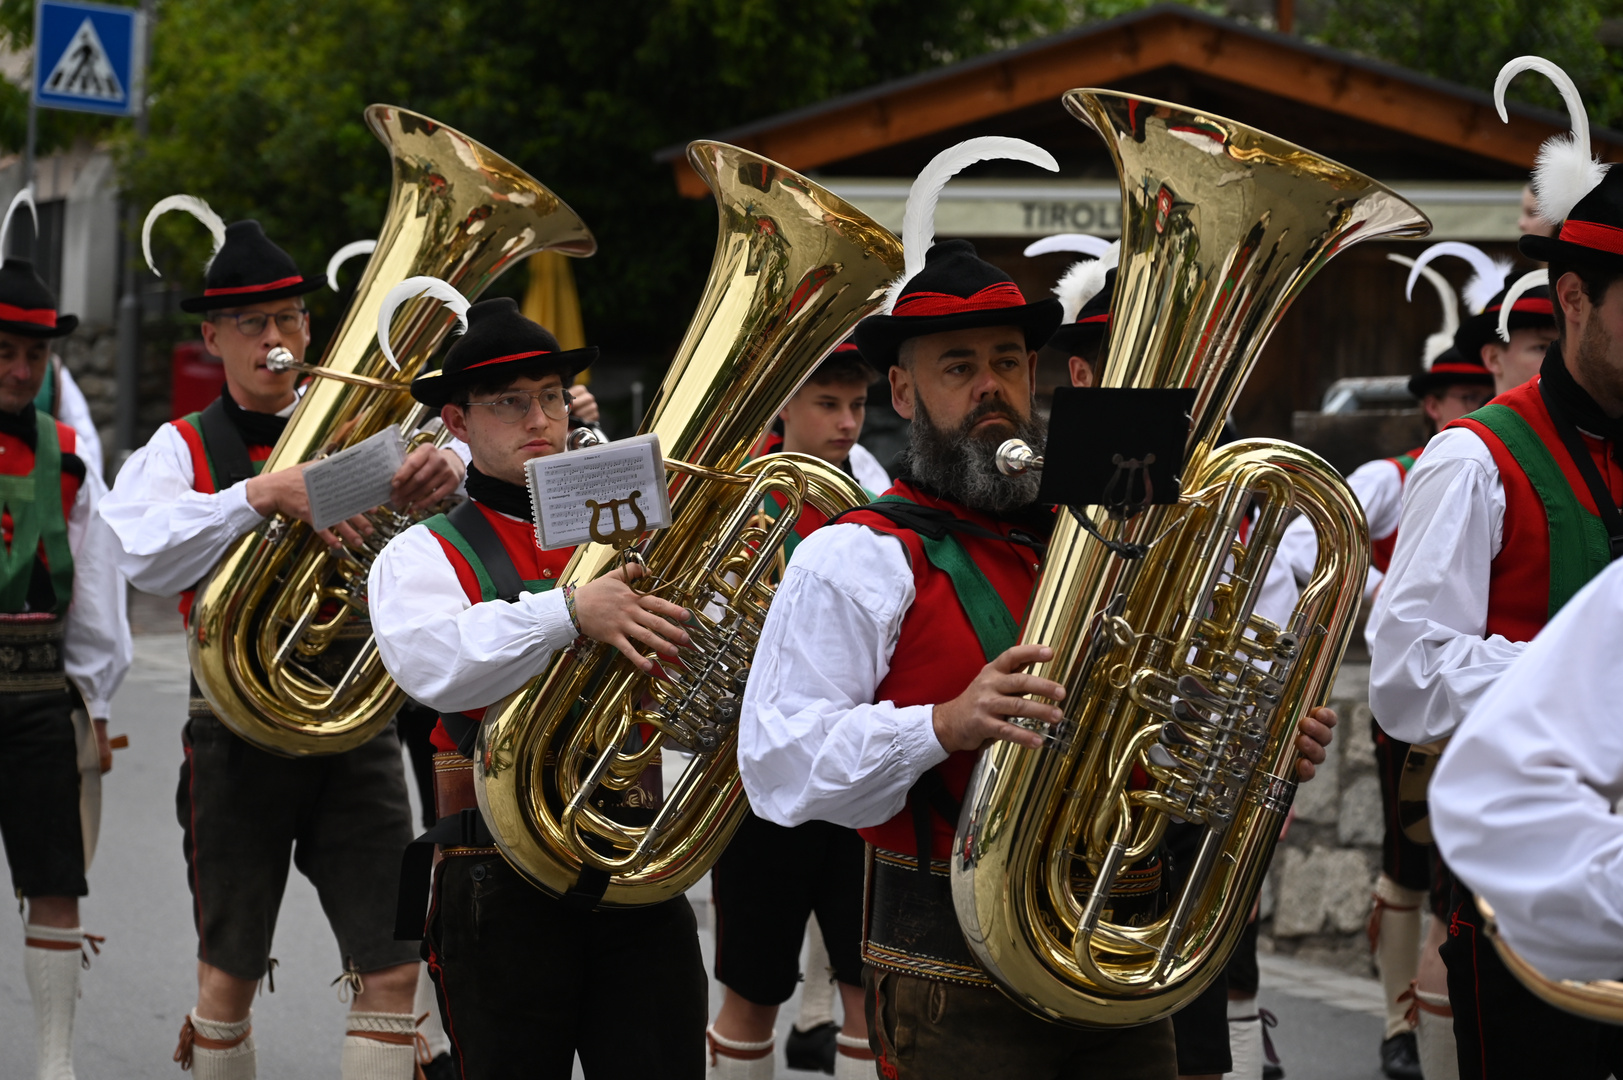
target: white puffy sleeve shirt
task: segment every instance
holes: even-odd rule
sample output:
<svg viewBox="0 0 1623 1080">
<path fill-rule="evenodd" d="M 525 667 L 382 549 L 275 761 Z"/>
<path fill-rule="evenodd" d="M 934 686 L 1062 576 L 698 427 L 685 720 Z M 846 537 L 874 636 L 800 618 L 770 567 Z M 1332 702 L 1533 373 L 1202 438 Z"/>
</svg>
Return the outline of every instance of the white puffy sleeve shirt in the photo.
<svg viewBox="0 0 1623 1080">
<path fill-rule="evenodd" d="M 213 495 L 193 490 L 192 454 L 184 438 L 172 423 L 161 426 L 146 446 L 134 453 L 119 471 L 113 489 L 100 504 L 100 513 L 120 540 L 119 567 L 132 584 L 144 592 L 169 596 L 195 586 L 214 566 L 233 542 L 265 520 L 247 501 L 245 481 Z"/>
<path fill-rule="evenodd" d="M 1286 624 L 1301 592 L 1311 578 L 1318 556 L 1317 536 L 1308 517 L 1298 516 L 1285 530 L 1255 607 L 1255 613 L 1282 626 Z M 1371 538 L 1387 537 L 1397 527 L 1402 500 L 1403 478 L 1396 465 L 1386 458 L 1364 463 L 1347 477 L 1347 482 L 1365 512 Z M 1363 595 L 1366 602 L 1372 598 L 1382 578 L 1381 572 L 1371 567 L 1367 574 Z"/>
<path fill-rule="evenodd" d="M 932 704 L 902 707 L 876 699 L 877 688 L 887 674 L 904 617 L 915 598 L 913 572 L 901 541 L 857 524 L 838 524 L 817 530 L 798 545 L 770 607 L 745 692 L 738 741 L 739 767 L 754 813 L 784 827 L 819 819 L 854 828 L 880 825 L 900 811 L 916 779 L 949 756 L 934 735 Z"/>
<path fill-rule="evenodd" d="M 64 665 L 67 674 L 79 691 L 92 718 L 105 719 L 110 716 L 110 702 L 133 661 L 133 646 L 127 618 L 124 582 L 118 570 L 118 540 L 95 511 L 107 492 L 98 472 L 88 467 L 69 515 L 68 540 L 74 567 L 73 596 L 64 633 Z"/>
<path fill-rule="evenodd" d="M 522 595 L 516 604 L 498 601 L 474 604 L 469 599 L 436 536 L 420 523 L 393 538 L 375 560 L 367 582 L 372 628 L 384 666 L 411 698 L 442 712 L 465 712 L 487 706 L 515 691 L 545 670 L 555 651 L 569 646 L 577 636 L 560 589 Z"/>
<path fill-rule="evenodd" d="M 1429 793 L 1432 826 L 1441 852 L 1457 875 L 1492 904 L 1505 940 L 1546 976 L 1579 980 L 1623 978 L 1623 818 L 1612 810 L 1623 796 L 1623 663 L 1619 663 L 1619 643 L 1623 641 L 1623 563 L 1615 563 L 1575 596 L 1496 681 L 1460 726 L 1438 765 Z"/>
<path fill-rule="evenodd" d="M 1501 549 L 1506 502 L 1503 487 L 1489 448 L 1472 430 L 1450 427 L 1433 438 L 1406 481 L 1397 543 L 1385 582 L 1372 613 L 1370 704 L 1383 729 L 1399 740 L 1422 744 L 1446 737 L 1527 646 L 1486 632 L 1491 562 Z"/>
</svg>

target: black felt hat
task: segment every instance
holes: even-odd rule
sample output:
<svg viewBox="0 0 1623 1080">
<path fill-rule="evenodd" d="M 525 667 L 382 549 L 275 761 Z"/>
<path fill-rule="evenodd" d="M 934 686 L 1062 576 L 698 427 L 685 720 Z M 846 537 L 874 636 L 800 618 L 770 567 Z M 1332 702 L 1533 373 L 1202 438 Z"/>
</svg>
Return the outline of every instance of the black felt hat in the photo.
<svg viewBox="0 0 1623 1080">
<path fill-rule="evenodd" d="M 1047 347 L 1063 352 L 1066 356 L 1080 355 L 1086 358 L 1096 353 L 1103 339 L 1110 332 L 1111 306 L 1117 274 L 1116 267 L 1106 271 L 1102 287 L 1080 309 L 1075 320 L 1060 326 L 1048 339 Z M 1094 361 L 1097 368 L 1102 369 L 1102 357 Z M 1096 369 L 1095 378 L 1101 373 Z"/>
<path fill-rule="evenodd" d="M 76 315 L 58 315 L 56 298 L 35 271 L 30 261 L 17 258 L 6 258 L 0 266 L 0 331 L 33 338 L 54 338 L 69 334 L 79 325 Z"/>
<path fill-rule="evenodd" d="M 309 278 L 302 274 L 290 256 L 268 238 L 257 220 L 244 220 L 225 226 L 225 240 L 206 271 L 204 295 L 182 300 L 179 305 L 183 311 L 198 313 L 239 307 L 306 294 L 325 287 L 327 283 L 324 279 Z"/>
<path fill-rule="evenodd" d="M 1417 399 L 1433 393 L 1439 392 L 1452 385 L 1474 385 L 1493 386 L 1494 382 L 1492 374 L 1480 360 L 1480 349 L 1469 356 L 1464 356 L 1456 346 L 1451 346 L 1436 357 L 1429 369 L 1418 373 L 1411 377 L 1407 385 L 1408 392 Z"/>
<path fill-rule="evenodd" d="M 1026 348 L 1036 350 L 1046 343 L 1063 318 L 1060 300 L 1049 298 L 1028 304 L 1014 281 L 995 266 L 979 258 L 973 245 L 967 240 L 948 240 L 931 246 L 923 269 L 905 284 L 890 314 L 869 316 L 858 324 L 853 338 L 867 361 L 880 368 L 896 364 L 899 345 L 907 339 L 943 332 L 990 326 L 1015 325 L 1024 331 Z"/>
<path fill-rule="evenodd" d="M 566 387 L 599 356 L 595 346 L 563 351 L 551 332 L 522 315 L 514 298 L 497 298 L 473 304 L 467 311 L 468 329 L 449 349 L 441 369 L 418 377 L 410 386 L 413 398 L 436 409 L 450 402 L 459 391 L 474 381 L 499 381 L 510 378 L 556 372 Z"/>
<path fill-rule="evenodd" d="M 1454 345 L 1460 356 L 1468 361 L 1480 359 L 1482 345 L 1501 344 L 1497 329 L 1504 300 L 1517 275 L 1505 278 L 1504 285 L 1488 302 L 1481 312 L 1463 320 L 1455 334 Z M 1524 292 L 1515 300 L 1509 318 L 1509 329 L 1555 327 L 1550 291 L 1544 285 Z"/>
<path fill-rule="evenodd" d="M 1523 235 L 1517 244 L 1522 253 L 1541 262 L 1574 262 L 1615 272 L 1623 272 L 1623 169 L 1614 167 L 1607 170 L 1602 180 L 1576 203 L 1568 214 L 1556 236 Z"/>
</svg>

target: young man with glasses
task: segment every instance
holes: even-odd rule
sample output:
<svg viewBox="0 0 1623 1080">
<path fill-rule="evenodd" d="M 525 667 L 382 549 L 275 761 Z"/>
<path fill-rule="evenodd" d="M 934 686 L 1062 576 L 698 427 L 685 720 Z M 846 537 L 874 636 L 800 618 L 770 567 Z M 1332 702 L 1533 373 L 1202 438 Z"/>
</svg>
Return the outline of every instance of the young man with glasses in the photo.
<svg viewBox="0 0 1623 1080">
<path fill-rule="evenodd" d="M 241 740 L 218 720 L 193 683 L 177 802 L 198 935 L 198 999 L 183 1025 L 175 1060 L 202 1080 L 251 1078 L 256 1072 L 250 1005 L 271 960 L 272 936 L 291 857 L 316 887 L 339 944 L 341 969 L 354 990 L 341 1066 L 344 1080 L 407 1080 L 415 1068 L 413 1003 L 418 969 L 414 947 L 392 939 L 400 852 L 413 833 L 398 736 L 392 724 L 367 744 L 341 754 L 295 759 L 272 755 Z M 182 615 L 188 615 L 194 589 L 233 543 L 274 513 L 310 520 L 301 468 L 259 474 L 297 402 L 297 372 L 275 370 L 266 361 L 271 350 L 283 346 L 301 361 L 311 339 L 301 296 L 324 285 L 302 275 L 290 257 L 266 237 L 257 221 L 232 223 L 207 274 L 204 294 L 181 302 L 182 310 L 204 314 L 204 346 L 222 361 L 226 387 L 210 407 L 162 427 L 124 466 L 100 511 L 121 540 L 120 568 L 136 587 L 155 594 L 182 593 Z M 435 504 L 458 488 L 462 478 L 461 460 L 452 452 L 425 447 L 413 452 L 394 478 L 392 503 L 401 509 Z M 365 524 L 356 518 L 325 537 L 331 544 L 354 541 Z"/>
<path fill-rule="evenodd" d="M 373 565 L 368 587 L 380 655 L 405 692 L 441 713 L 435 736 L 439 819 L 476 822 L 475 834 L 441 846 L 426 917 L 424 950 L 463 1080 L 519 1076 L 568 1079 L 577 1053 L 587 1078 L 695 1078 L 701 1076 L 707 988 L 692 909 L 684 897 L 641 908 L 603 911 L 582 897 L 555 898 L 532 885 L 499 855 L 477 813 L 470 756 L 486 708 L 545 671 L 553 655 L 583 637 L 615 646 L 642 670 L 652 670 L 647 649 L 670 657 L 688 643 L 682 607 L 632 590 L 623 571 L 556 589 L 573 549 L 540 550 L 535 539 L 525 462 L 563 451 L 568 428 L 567 383 L 596 357 L 596 348 L 561 350 L 550 332 L 522 316 L 511 298 L 475 303 L 468 312 L 468 331 L 449 349 L 441 371 L 422 376 L 411 385 L 416 399 L 434 408 L 471 453 L 465 504 L 395 536 Z M 622 1009 L 629 993 L 650 1004 L 629 1024 Z"/>
</svg>

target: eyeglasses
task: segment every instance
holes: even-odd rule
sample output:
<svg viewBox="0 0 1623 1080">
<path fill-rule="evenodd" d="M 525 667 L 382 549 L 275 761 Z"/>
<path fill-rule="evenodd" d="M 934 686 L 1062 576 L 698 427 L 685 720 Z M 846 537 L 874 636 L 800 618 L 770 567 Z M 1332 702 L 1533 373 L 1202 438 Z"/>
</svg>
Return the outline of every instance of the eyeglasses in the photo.
<svg viewBox="0 0 1623 1080">
<path fill-rule="evenodd" d="M 569 394 L 561 387 L 550 387 L 536 392 L 512 391 L 490 401 L 469 401 L 468 406 L 488 407 L 496 419 L 507 424 L 519 423 L 529 415 L 533 402 L 539 404 L 544 414 L 551 419 L 559 421 L 567 417 L 569 409 Z"/>
<path fill-rule="evenodd" d="M 294 334 L 303 328 L 308 312 L 304 309 L 296 309 L 275 313 L 274 316 L 256 312 L 235 314 L 222 313 L 215 316 L 216 322 L 229 320 L 235 323 L 237 330 L 246 337 L 257 338 L 263 333 L 270 319 L 274 318 L 279 331 L 285 334 Z"/>
</svg>

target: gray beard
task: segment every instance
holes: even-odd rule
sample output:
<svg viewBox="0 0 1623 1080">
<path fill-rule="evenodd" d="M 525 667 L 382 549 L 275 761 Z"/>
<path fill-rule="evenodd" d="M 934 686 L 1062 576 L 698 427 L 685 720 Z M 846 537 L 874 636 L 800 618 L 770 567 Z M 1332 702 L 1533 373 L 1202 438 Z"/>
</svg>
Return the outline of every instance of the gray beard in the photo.
<svg viewBox="0 0 1623 1080">
<path fill-rule="evenodd" d="M 1046 439 L 1046 424 L 1034 414 L 1022 420 L 1004 402 L 991 398 L 973 410 L 955 430 L 943 430 L 932 420 L 921 400 L 915 400 L 915 415 L 909 426 L 909 446 L 903 462 L 905 473 L 925 487 L 971 509 L 996 516 L 1035 503 L 1041 477 L 1034 471 L 1017 476 L 1006 476 L 998 471 L 995 458 L 998 447 L 1010 437 L 1023 439 L 1040 455 Z M 1016 425 L 1014 435 L 999 430 L 974 436 L 969 429 L 990 414 L 1004 414 Z"/>
</svg>

